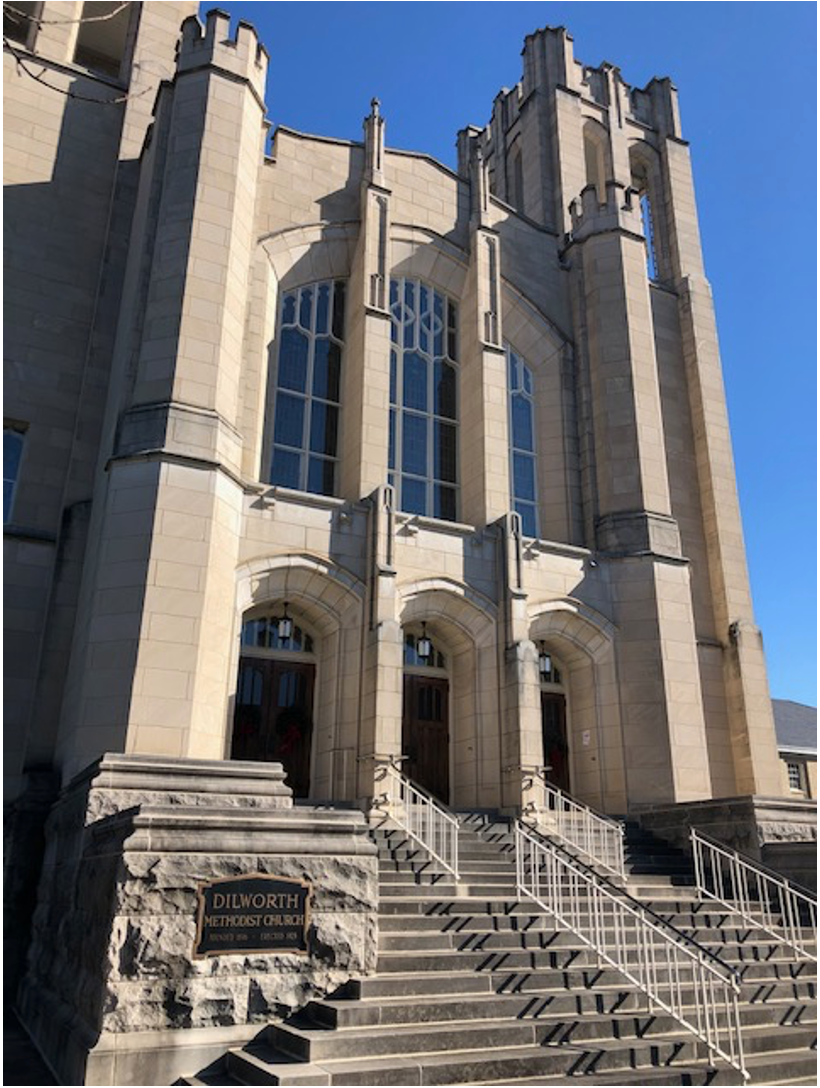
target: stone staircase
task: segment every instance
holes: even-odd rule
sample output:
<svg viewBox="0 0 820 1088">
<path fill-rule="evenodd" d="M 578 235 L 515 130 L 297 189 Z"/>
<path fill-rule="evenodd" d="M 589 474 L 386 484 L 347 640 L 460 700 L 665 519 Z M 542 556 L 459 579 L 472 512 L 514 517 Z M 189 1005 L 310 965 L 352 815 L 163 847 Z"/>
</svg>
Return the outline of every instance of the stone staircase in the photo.
<svg viewBox="0 0 820 1088">
<path fill-rule="evenodd" d="M 218 1066 L 180 1084 L 367 1085 L 685 1084 L 742 1084 L 740 1074 L 721 1063 L 711 1068 L 705 1047 L 671 1017 L 648 1012 L 647 999 L 614 970 L 599 967 L 594 953 L 571 933 L 560 930 L 534 903 L 517 901 L 512 836 L 507 821 L 465 813 L 460 838 L 460 882 L 433 874 L 420 851 L 397 830 L 375 831 L 380 853 L 380 951 L 376 975 L 352 982 L 331 998 L 315 1001 L 285 1022 L 268 1026 L 244 1049 L 230 1051 Z M 738 916 L 697 901 L 687 860 L 682 854 L 629 825 L 627 840 L 628 890 L 737 970 L 741 976 L 744 1049 L 752 1084 L 816 1084 L 816 964 L 796 961 L 776 939 L 746 926 Z"/>
</svg>

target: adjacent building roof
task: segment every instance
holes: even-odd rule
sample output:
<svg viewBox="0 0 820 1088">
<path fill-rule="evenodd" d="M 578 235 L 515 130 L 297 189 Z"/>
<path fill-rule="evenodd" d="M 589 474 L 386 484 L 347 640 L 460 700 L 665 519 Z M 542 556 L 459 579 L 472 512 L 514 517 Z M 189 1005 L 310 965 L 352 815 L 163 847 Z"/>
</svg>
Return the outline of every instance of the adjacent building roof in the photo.
<svg viewBox="0 0 820 1088">
<path fill-rule="evenodd" d="M 783 750 L 817 753 L 817 709 L 788 700 L 773 699 L 772 703 L 777 737 L 778 748 Z"/>
</svg>

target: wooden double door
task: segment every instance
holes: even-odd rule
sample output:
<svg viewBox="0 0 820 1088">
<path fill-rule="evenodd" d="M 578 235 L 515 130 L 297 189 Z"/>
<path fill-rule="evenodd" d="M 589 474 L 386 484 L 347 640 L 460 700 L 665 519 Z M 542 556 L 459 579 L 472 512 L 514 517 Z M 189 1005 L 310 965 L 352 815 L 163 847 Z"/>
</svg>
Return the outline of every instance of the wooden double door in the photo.
<svg viewBox="0 0 820 1088">
<path fill-rule="evenodd" d="M 313 726 L 312 713 L 316 666 L 310 663 L 248 657 L 242 657 L 240 661 L 235 708 L 231 757 L 238 760 L 273 761 L 282 763 L 294 797 L 307 797 L 310 789 L 310 765 Z"/>
<path fill-rule="evenodd" d="M 403 736 L 403 753 L 407 758 L 403 765 L 403 773 L 445 804 L 449 803 L 450 795 L 449 764 L 449 726 L 448 719 L 449 685 L 446 678 L 409 674 L 404 675 Z"/>
<path fill-rule="evenodd" d="M 567 740 L 566 713 L 566 702 L 564 694 L 541 691 L 542 728 L 544 763 L 550 767 L 546 776 L 550 783 L 565 792 L 570 793 L 569 752 Z"/>
</svg>

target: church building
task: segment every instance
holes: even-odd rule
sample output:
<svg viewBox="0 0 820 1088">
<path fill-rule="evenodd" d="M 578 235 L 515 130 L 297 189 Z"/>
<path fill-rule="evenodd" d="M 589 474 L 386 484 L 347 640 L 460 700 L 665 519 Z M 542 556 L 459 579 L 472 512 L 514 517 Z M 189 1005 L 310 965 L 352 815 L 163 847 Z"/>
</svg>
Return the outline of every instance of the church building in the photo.
<svg viewBox="0 0 820 1088">
<path fill-rule="evenodd" d="M 457 133 L 457 168 L 390 145 L 390 102 L 364 102 L 361 141 L 266 125 L 266 50 L 251 26 L 214 10 L 200 23 L 194 2 L 5 4 L 6 331 L 4 525 L 6 580 L 6 778 L 13 919 L 33 912 L 32 862 L 68 840 L 42 825 L 53 803 L 129 768 L 161 767 L 170 791 L 234 764 L 283 773 L 297 810 L 371 813 L 385 767 L 393 767 L 452 810 L 518 815 L 532 805 L 542 779 L 603 814 L 621 816 L 684 805 L 689 818 L 715 801 L 746 800 L 752 822 L 761 804 L 810 808 L 783 788 L 761 634 L 754 623 L 711 292 L 703 265 L 690 157 L 670 79 L 632 88 L 616 66 L 582 64 L 566 29 L 541 28 L 525 38 L 521 81 L 496 95 L 487 123 Z M 127 809 L 82 802 L 72 818 L 84 825 Z"/>
</svg>

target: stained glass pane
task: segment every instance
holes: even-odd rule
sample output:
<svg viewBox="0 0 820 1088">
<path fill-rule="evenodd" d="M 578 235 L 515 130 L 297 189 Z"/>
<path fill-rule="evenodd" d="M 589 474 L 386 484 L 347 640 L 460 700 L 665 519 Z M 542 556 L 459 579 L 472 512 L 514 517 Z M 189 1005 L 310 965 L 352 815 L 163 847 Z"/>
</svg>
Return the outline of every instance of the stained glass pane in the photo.
<svg viewBox="0 0 820 1088">
<path fill-rule="evenodd" d="M 521 516 L 522 532 L 524 536 L 533 537 L 537 537 L 536 507 L 533 505 L 517 501 L 515 503 L 515 510 Z"/>
<path fill-rule="evenodd" d="M 522 370 L 523 386 L 526 393 L 531 395 L 533 390 L 533 384 L 532 373 L 528 367 L 522 364 Z"/>
<path fill-rule="evenodd" d="M 436 414 L 452 419 L 456 419 L 456 372 L 454 367 L 445 362 L 435 362 L 435 369 L 434 410 Z"/>
<path fill-rule="evenodd" d="M 429 335 L 430 325 L 429 302 L 429 290 L 424 284 L 420 284 L 419 292 L 420 296 L 420 306 L 419 349 L 425 353 L 429 353 Z"/>
<path fill-rule="evenodd" d="M 395 409 L 391 408 L 389 414 L 389 429 L 388 452 L 388 467 L 395 470 L 396 421 L 396 413 Z"/>
<path fill-rule="evenodd" d="M 442 519 L 456 521 L 456 492 L 454 488 L 436 484 L 434 487 L 434 516 Z"/>
<path fill-rule="evenodd" d="M 274 442 L 299 449 L 303 446 L 304 422 L 304 413 L 305 401 L 301 398 L 280 392 L 277 397 L 276 403 L 274 437 Z"/>
<path fill-rule="evenodd" d="M 313 298 L 313 291 L 311 287 L 303 287 L 300 293 L 300 300 L 299 323 L 305 329 L 310 331 L 311 327 L 312 304 Z"/>
<path fill-rule="evenodd" d="M 518 393 L 512 396 L 512 441 L 515 448 L 532 452 L 534 448 L 533 421 L 532 416 L 532 403 Z"/>
<path fill-rule="evenodd" d="M 447 353 L 452 360 L 457 360 L 456 335 L 456 309 L 454 304 L 448 300 L 447 307 L 447 327 L 448 331 L 447 348 Z"/>
<path fill-rule="evenodd" d="M 456 429 L 453 425 L 436 422 L 434 438 L 434 475 L 436 479 L 456 483 Z"/>
<path fill-rule="evenodd" d="M 444 341 L 444 298 L 437 292 L 434 293 L 434 320 L 433 324 L 434 328 L 433 354 L 437 357 L 441 357 L 444 353 L 443 347 Z"/>
<path fill-rule="evenodd" d="M 427 486 L 425 482 L 407 477 L 402 477 L 402 509 L 409 513 L 426 514 L 426 490 Z"/>
<path fill-rule="evenodd" d="M 290 325 L 295 324 L 296 316 L 296 296 L 293 294 L 288 294 L 284 299 L 283 304 L 282 321 L 283 325 Z"/>
<path fill-rule="evenodd" d="M 308 467 L 308 491 L 318 494 L 332 495 L 334 491 L 335 477 L 335 461 L 314 457 L 310 457 Z"/>
<path fill-rule="evenodd" d="M 408 472 L 423 476 L 427 476 L 427 429 L 428 421 L 425 417 L 405 412 L 402 417 L 402 468 L 404 472 Z"/>
<path fill-rule="evenodd" d="M 390 359 L 390 404 L 396 404 L 397 388 L 397 354 L 395 350 L 391 350 Z"/>
<path fill-rule="evenodd" d="M 332 333 L 338 340 L 344 340 L 345 309 L 346 289 L 345 281 L 335 281 L 334 286 Z"/>
<path fill-rule="evenodd" d="M 428 364 L 422 356 L 413 352 L 405 352 L 404 357 L 403 390 L 403 407 L 424 411 L 428 410 L 427 392 Z"/>
<path fill-rule="evenodd" d="M 313 401 L 311 407 L 310 451 L 335 457 L 337 441 L 338 408 L 319 401 Z"/>
<path fill-rule="evenodd" d="M 293 327 L 282 331 L 279 355 L 278 380 L 279 388 L 305 392 L 306 388 L 309 341 L 306 336 Z"/>
<path fill-rule="evenodd" d="M 4 480 L 3 488 L 4 492 L 3 497 L 3 515 L 4 525 L 10 521 L 14 485 L 12 481 Z"/>
<path fill-rule="evenodd" d="M 535 501 L 535 493 L 534 459 L 530 456 L 513 453 L 513 488 L 515 499 Z"/>
<path fill-rule="evenodd" d="M 324 334 L 327 332 L 330 300 L 330 284 L 323 284 L 318 287 L 317 295 L 316 318 L 316 334 Z"/>
<path fill-rule="evenodd" d="M 315 341 L 314 352 L 314 362 L 312 388 L 313 395 L 338 402 L 340 391 L 341 349 L 339 345 L 332 341 L 324 338 L 319 338 Z"/>
<path fill-rule="evenodd" d="M 301 458 L 298 453 L 274 447 L 271 476 L 271 484 L 297 489 L 300 485 L 300 468 Z"/>
<path fill-rule="evenodd" d="M 510 391 L 514 391 L 518 389 L 518 361 L 515 355 L 511 352 L 509 352 L 508 359 L 508 386 Z"/>
</svg>

